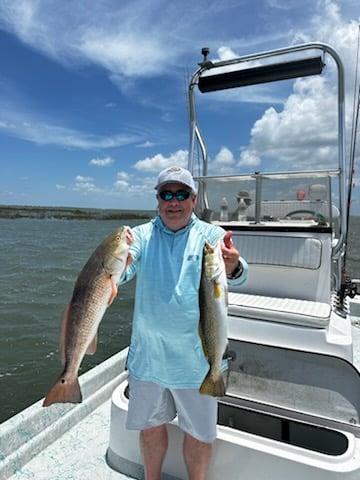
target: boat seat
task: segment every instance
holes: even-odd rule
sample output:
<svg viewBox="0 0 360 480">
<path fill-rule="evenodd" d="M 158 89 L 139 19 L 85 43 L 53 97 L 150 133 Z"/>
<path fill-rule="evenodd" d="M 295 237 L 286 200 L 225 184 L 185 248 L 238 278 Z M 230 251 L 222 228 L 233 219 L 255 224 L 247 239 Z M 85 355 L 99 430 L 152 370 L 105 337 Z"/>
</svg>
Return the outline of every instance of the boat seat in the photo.
<svg viewBox="0 0 360 480">
<path fill-rule="evenodd" d="M 331 310 L 331 306 L 327 303 L 289 298 L 282 298 L 248 294 L 233 292 L 229 292 L 229 297 L 228 314 L 234 316 L 265 320 L 273 322 L 290 324 L 309 327 L 320 328 L 325 328 L 329 321 Z"/>
<path fill-rule="evenodd" d="M 249 273 L 246 282 L 239 286 L 231 285 L 231 290 L 238 293 L 268 297 L 285 297 L 291 299 L 305 300 L 316 302 L 330 303 L 331 260 L 331 233 L 301 232 L 291 235 L 286 232 L 277 231 L 259 232 L 248 230 L 235 230 L 233 234 L 233 240 L 236 247 L 249 265 Z"/>
<path fill-rule="evenodd" d="M 311 270 L 319 269 L 321 265 L 322 243 L 318 238 L 295 237 L 285 236 L 259 235 L 254 234 L 250 235 L 242 236 L 239 242 L 239 248 L 241 248 L 241 252 L 248 264 L 255 264 L 283 266 L 303 268 Z"/>
</svg>

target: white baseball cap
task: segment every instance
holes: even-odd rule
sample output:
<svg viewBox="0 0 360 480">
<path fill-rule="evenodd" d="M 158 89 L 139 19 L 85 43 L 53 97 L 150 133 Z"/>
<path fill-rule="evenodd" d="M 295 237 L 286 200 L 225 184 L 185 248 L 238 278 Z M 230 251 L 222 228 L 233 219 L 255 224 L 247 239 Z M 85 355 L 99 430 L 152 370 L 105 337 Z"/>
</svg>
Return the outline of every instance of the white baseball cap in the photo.
<svg viewBox="0 0 360 480">
<path fill-rule="evenodd" d="M 194 180 L 190 172 L 186 169 L 177 166 L 173 166 L 165 169 L 160 172 L 156 184 L 155 189 L 159 189 L 163 185 L 169 183 L 178 183 L 183 184 L 189 187 L 193 192 L 197 191 Z"/>
</svg>

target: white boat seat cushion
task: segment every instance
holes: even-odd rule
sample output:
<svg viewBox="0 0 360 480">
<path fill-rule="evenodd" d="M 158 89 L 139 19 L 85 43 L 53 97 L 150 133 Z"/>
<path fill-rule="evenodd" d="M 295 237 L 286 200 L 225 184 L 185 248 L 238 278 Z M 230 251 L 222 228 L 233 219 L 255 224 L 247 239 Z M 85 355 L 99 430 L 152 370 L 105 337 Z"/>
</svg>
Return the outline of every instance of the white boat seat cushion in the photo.
<svg viewBox="0 0 360 480">
<path fill-rule="evenodd" d="M 239 242 L 239 246 L 242 255 L 249 264 L 258 264 L 297 267 L 309 269 L 318 269 L 321 264 L 322 245 L 320 240 L 315 238 L 268 236 L 252 235 L 250 236 L 242 236 Z"/>
<path fill-rule="evenodd" d="M 229 297 L 228 313 L 229 315 L 270 321 L 317 328 L 323 328 L 328 324 L 331 311 L 330 305 L 326 303 L 313 301 L 288 298 L 282 298 L 230 292 Z"/>
<path fill-rule="evenodd" d="M 234 231 L 233 240 L 242 257 L 249 263 L 249 273 L 247 281 L 239 286 L 231 286 L 231 290 L 235 292 L 273 297 L 282 297 L 319 302 L 330 303 L 331 255 L 331 234 L 327 232 L 300 232 L 291 237 L 288 233 L 275 231 L 269 234 L 264 232 L 248 231 Z"/>
</svg>

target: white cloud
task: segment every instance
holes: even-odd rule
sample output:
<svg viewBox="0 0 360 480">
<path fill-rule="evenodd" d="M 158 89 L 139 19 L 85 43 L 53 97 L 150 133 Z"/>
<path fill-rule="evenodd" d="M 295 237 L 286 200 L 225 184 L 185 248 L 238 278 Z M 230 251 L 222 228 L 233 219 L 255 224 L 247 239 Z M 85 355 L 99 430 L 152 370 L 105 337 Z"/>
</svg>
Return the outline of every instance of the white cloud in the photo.
<svg viewBox="0 0 360 480">
<path fill-rule="evenodd" d="M 171 66 L 179 67 L 179 59 L 193 50 L 208 37 L 208 28 L 211 32 L 211 44 L 217 46 L 223 42 L 223 32 L 216 34 L 218 25 L 226 22 L 229 36 L 235 38 L 239 38 L 239 24 L 234 11 L 234 0 L 228 0 L 220 3 L 186 0 L 182 2 L 169 2 L 162 0 L 121 2 L 114 0 L 93 2 L 93 0 L 69 0 L 62 2 L 55 0 L 1 0 L 0 5 L 0 26 L 4 29 L 16 34 L 22 42 L 41 52 L 62 64 L 78 68 L 85 65 L 97 65 L 105 69 L 115 82 L 125 78 L 147 78 L 154 75 L 171 74 Z M 229 15 L 234 17 L 237 21 L 228 23 Z M 231 52 L 231 47 L 224 45 L 224 51 Z M 254 42 L 254 38 L 248 38 L 247 43 Z M 256 36 L 256 43 L 261 40 Z M 118 84 L 121 89 L 124 85 Z"/>
<path fill-rule="evenodd" d="M 148 157 L 135 163 L 134 168 L 140 171 L 147 172 L 158 172 L 164 169 L 173 165 L 181 166 L 186 168 L 188 161 L 188 152 L 185 150 L 179 150 L 166 158 L 163 154 L 157 154 L 152 157 Z"/>
<path fill-rule="evenodd" d="M 214 161 L 217 165 L 224 166 L 232 166 L 234 163 L 234 157 L 232 153 L 228 148 L 223 146 L 217 155 Z"/>
<path fill-rule="evenodd" d="M 236 53 L 230 48 L 226 46 L 221 46 L 217 51 L 219 58 L 219 60 L 224 61 L 230 60 L 238 57 L 239 55 Z"/>
<path fill-rule="evenodd" d="M 261 163 L 273 162 L 283 170 L 293 170 L 298 168 L 300 164 L 307 164 L 307 168 L 321 169 L 331 166 L 335 167 L 337 130 L 336 123 L 336 97 L 323 78 L 317 77 L 297 80 L 294 85 L 294 92 L 286 101 L 283 110 L 277 111 L 272 107 L 267 109 L 260 119 L 256 121 L 251 131 L 251 138 L 249 147 L 241 152 L 239 166 L 247 166 L 252 167 Z"/>
<path fill-rule="evenodd" d="M 111 166 L 114 162 L 114 160 L 110 157 L 106 157 L 102 158 L 95 158 L 91 160 L 90 160 L 89 164 L 92 165 L 100 167 L 104 167 Z"/>
<path fill-rule="evenodd" d="M 87 177 L 79 175 L 77 176 L 76 177 L 76 182 L 92 182 L 93 180 L 93 178 L 91 177 Z"/>
<path fill-rule="evenodd" d="M 135 134 L 127 134 L 117 133 L 112 135 L 104 136 L 82 132 L 77 130 L 38 121 L 34 114 L 23 112 L 16 112 L 16 108 L 7 107 L 8 122 L 3 122 L 0 126 L 4 133 L 41 145 L 54 145 L 66 148 L 91 149 L 108 148 L 112 148 L 132 144 L 142 139 L 141 135 Z M 31 121 L 23 119 L 29 117 L 34 117 Z"/>
<path fill-rule="evenodd" d="M 5 130 L 14 129 L 15 127 L 15 125 L 6 121 L 0 121 L 0 128 L 4 129 Z"/>
<path fill-rule="evenodd" d="M 326 59 L 325 76 L 319 77 L 311 77 L 295 80 L 292 93 L 285 102 L 282 108 L 267 108 L 264 113 L 254 124 L 251 131 L 251 137 L 249 145 L 242 149 L 238 166 L 250 170 L 261 165 L 261 169 L 266 169 L 270 164 L 272 169 L 292 170 L 298 168 L 301 163 L 309 168 L 319 169 L 336 166 L 337 158 L 336 138 L 337 134 L 337 125 L 336 121 L 337 109 L 336 105 L 337 97 L 334 63 L 328 55 Z M 349 127 L 352 114 L 354 71 L 358 31 L 358 22 L 346 22 L 341 18 L 339 6 L 333 1 L 325 0 L 318 3 L 322 8 L 322 16 L 314 16 L 312 22 L 312 28 L 305 33 L 302 31 L 292 32 L 296 42 L 310 42 L 317 38 L 335 47 L 344 63 L 345 70 L 346 122 Z M 351 138 L 348 131 L 347 142 Z"/>
<path fill-rule="evenodd" d="M 99 188 L 95 185 L 93 177 L 77 175 L 75 179 L 75 184 L 74 182 L 73 190 L 85 195 L 90 194 L 99 193 L 103 190 Z"/>
<path fill-rule="evenodd" d="M 80 191 L 84 193 L 93 192 L 96 190 L 95 184 L 88 182 L 77 182 L 74 186 L 73 190 L 74 189 L 76 191 Z"/>
<path fill-rule="evenodd" d="M 130 177 L 129 173 L 128 173 L 124 171 L 120 171 L 122 172 L 118 172 L 117 175 L 118 180 L 124 180 L 128 181 L 130 178 Z"/>
<path fill-rule="evenodd" d="M 84 35 L 79 46 L 79 51 L 92 62 L 99 64 L 111 72 L 123 75 L 126 77 L 154 75 L 159 72 L 159 65 L 164 65 L 167 55 L 158 38 L 144 31 L 141 36 L 134 25 L 135 31 L 131 31 L 121 32 L 122 31 L 107 32 L 102 28 L 89 29 Z"/>
<path fill-rule="evenodd" d="M 250 146 L 249 148 L 243 150 L 240 155 L 240 159 L 238 163 L 238 166 L 246 170 L 253 171 L 260 165 L 261 161 L 256 150 Z"/>
<path fill-rule="evenodd" d="M 223 146 L 218 153 L 215 158 L 211 163 L 210 161 L 209 170 L 211 172 L 215 172 L 219 174 L 233 173 L 233 168 L 236 162 L 233 154 L 227 147 Z"/>
<path fill-rule="evenodd" d="M 174 26 L 178 9 L 170 8 L 163 8 L 162 1 L 149 3 L 141 1 L 123 2 L 95 2 L 91 0 L 59 2 L 55 0 L 2 0 L 0 7 L 1 27 L 15 33 L 25 43 L 66 65 L 97 64 L 114 74 L 125 76 L 149 76 L 164 71 L 175 52 L 184 48 L 177 40 L 172 43 L 172 56 L 168 54 L 168 46 L 169 31 L 163 29 L 161 19 L 172 19 Z"/>
<path fill-rule="evenodd" d="M 127 172 L 123 171 L 117 173 L 117 179 L 114 183 L 114 188 L 115 186 L 116 191 L 123 191 L 128 190 L 129 186 L 130 176 Z"/>
<path fill-rule="evenodd" d="M 120 179 L 118 179 L 114 184 L 115 189 L 118 190 L 128 190 L 129 184 L 128 182 Z"/>
<path fill-rule="evenodd" d="M 155 143 L 148 141 L 144 141 L 146 142 L 141 143 L 143 144 L 135 145 L 139 148 L 150 148 L 155 146 Z"/>
</svg>

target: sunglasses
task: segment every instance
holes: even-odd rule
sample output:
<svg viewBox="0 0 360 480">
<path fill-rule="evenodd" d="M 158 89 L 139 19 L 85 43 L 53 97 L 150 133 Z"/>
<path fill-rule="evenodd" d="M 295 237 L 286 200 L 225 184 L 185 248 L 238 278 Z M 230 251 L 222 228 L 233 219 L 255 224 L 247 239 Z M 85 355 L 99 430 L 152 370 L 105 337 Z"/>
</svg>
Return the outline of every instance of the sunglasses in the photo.
<svg viewBox="0 0 360 480">
<path fill-rule="evenodd" d="M 159 191 L 159 195 L 161 199 L 165 201 L 169 201 L 173 199 L 175 197 L 178 201 L 182 201 L 186 200 L 190 197 L 191 193 L 189 191 L 185 190 L 179 190 L 175 192 L 172 192 L 167 190 Z"/>
</svg>

